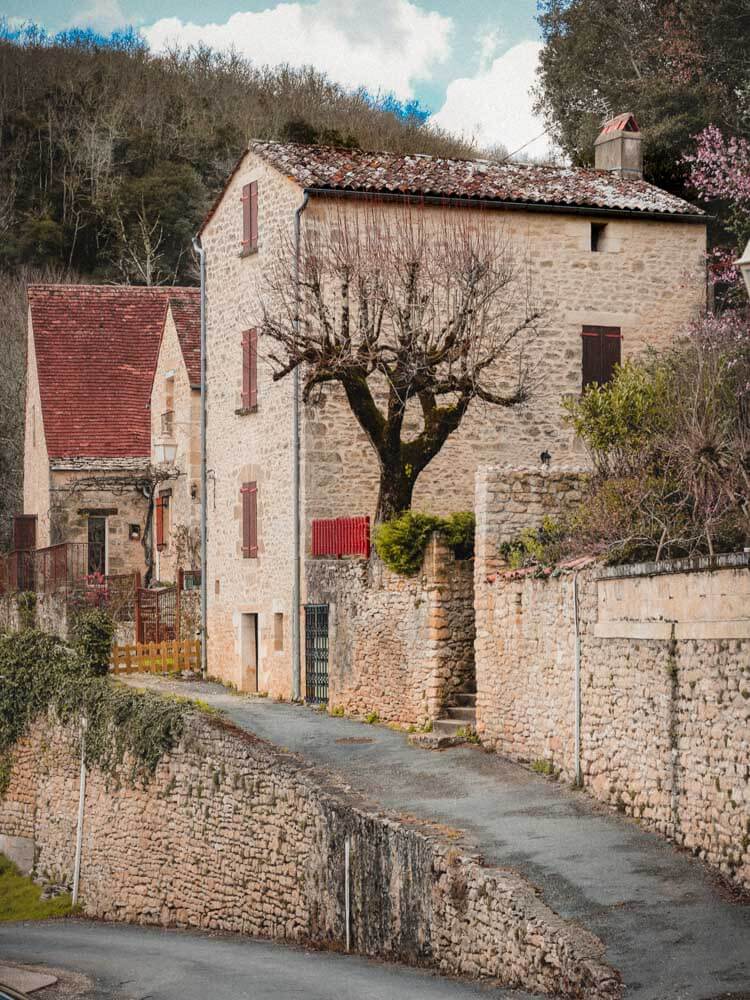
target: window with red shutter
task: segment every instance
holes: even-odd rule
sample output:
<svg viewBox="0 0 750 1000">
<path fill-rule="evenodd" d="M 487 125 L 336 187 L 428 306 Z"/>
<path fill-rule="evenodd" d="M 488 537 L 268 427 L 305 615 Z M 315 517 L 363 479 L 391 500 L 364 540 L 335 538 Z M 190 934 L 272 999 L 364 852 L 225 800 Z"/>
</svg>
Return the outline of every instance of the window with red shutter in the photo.
<svg viewBox="0 0 750 1000">
<path fill-rule="evenodd" d="M 619 327 L 590 326 L 583 326 L 582 333 L 582 389 L 591 384 L 603 385 L 609 382 L 612 378 L 615 366 L 620 364 L 621 358 L 621 331 Z"/>
<path fill-rule="evenodd" d="M 257 406 L 257 328 L 243 332 L 243 373 L 242 406 L 244 410 L 255 410 Z"/>
<path fill-rule="evenodd" d="M 242 514 L 242 549 L 244 558 L 257 558 L 258 552 L 257 521 L 257 486 L 256 482 L 242 484 L 241 490 Z"/>
<path fill-rule="evenodd" d="M 165 547 L 164 536 L 164 516 L 165 498 L 160 495 L 156 497 L 155 504 L 156 536 L 156 544 L 158 549 L 162 549 Z"/>
<path fill-rule="evenodd" d="M 258 242 L 258 193 L 257 180 L 243 186 L 241 199 L 243 216 L 242 254 L 248 254 L 257 250 Z"/>
</svg>

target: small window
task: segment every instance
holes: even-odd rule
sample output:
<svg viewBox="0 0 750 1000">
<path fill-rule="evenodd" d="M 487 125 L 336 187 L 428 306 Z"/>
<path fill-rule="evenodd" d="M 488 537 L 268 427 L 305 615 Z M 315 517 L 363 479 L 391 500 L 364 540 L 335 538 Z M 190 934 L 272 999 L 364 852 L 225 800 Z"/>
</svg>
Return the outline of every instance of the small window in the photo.
<svg viewBox="0 0 750 1000">
<path fill-rule="evenodd" d="M 284 618 L 283 613 L 274 613 L 274 651 L 283 651 L 284 647 Z"/>
<path fill-rule="evenodd" d="M 170 529 L 170 501 L 171 491 L 168 493 L 163 493 L 157 496 L 155 503 L 156 539 L 157 549 L 162 550 L 167 547 Z"/>
<path fill-rule="evenodd" d="M 257 251 L 258 245 L 258 189 L 257 180 L 243 186 L 241 199 L 242 205 L 243 221 L 242 254 L 246 255 Z"/>
<path fill-rule="evenodd" d="M 614 327 L 592 326 L 584 326 L 582 330 L 582 389 L 591 384 L 603 385 L 611 380 L 616 366 L 620 364 L 621 358 L 621 333 L 620 328 Z"/>
<path fill-rule="evenodd" d="M 591 223 L 590 246 L 592 252 L 601 252 L 604 248 L 604 243 L 607 227 L 607 223 Z"/>
</svg>

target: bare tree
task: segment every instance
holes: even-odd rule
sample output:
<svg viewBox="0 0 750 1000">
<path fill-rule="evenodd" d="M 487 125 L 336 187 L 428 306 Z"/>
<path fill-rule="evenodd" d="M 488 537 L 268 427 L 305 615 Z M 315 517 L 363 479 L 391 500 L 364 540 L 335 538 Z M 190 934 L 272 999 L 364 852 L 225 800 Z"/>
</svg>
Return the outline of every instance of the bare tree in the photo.
<svg viewBox="0 0 750 1000">
<path fill-rule="evenodd" d="M 298 281 L 293 246 L 284 245 L 270 273 L 262 304 L 264 342 L 277 380 L 300 368 L 303 401 L 310 401 L 327 383 L 340 382 L 351 410 L 378 455 L 380 486 L 376 518 L 383 521 L 409 508 L 416 479 L 459 426 L 473 400 L 508 409 L 525 401 L 532 385 L 528 346 L 541 312 L 532 304 L 529 269 L 499 221 L 474 213 L 373 205 L 360 210 L 344 208 L 307 227 L 302 240 Z"/>
</svg>

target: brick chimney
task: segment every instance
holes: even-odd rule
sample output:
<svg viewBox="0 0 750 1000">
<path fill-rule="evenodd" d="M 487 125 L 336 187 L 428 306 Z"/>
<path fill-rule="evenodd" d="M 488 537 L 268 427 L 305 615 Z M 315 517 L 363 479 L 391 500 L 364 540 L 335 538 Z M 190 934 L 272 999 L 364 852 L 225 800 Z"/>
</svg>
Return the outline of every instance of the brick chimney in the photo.
<svg viewBox="0 0 750 1000">
<path fill-rule="evenodd" d="M 624 178 L 643 178 L 642 137 L 636 121 L 632 113 L 623 113 L 605 123 L 595 143 L 595 169 L 611 171 Z"/>
</svg>

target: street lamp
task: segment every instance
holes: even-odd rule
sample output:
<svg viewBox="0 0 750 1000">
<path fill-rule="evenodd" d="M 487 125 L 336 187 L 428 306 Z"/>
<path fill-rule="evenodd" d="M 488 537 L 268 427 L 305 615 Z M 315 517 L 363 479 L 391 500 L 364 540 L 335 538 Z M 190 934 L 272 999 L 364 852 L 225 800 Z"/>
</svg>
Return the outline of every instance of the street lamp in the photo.
<svg viewBox="0 0 750 1000">
<path fill-rule="evenodd" d="M 739 269 L 743 279 L 749 295 L 750 295 L 750 240 L 748 243 L 742 256 L 735 263 Z"/>
</svg>

